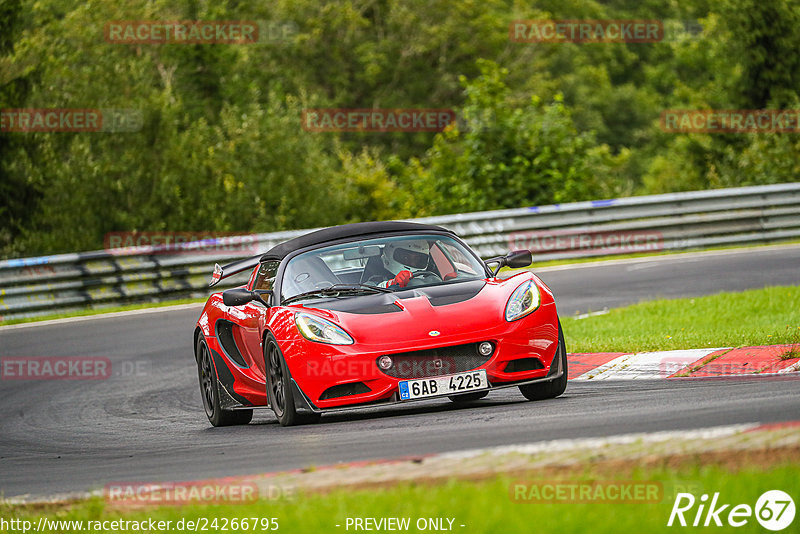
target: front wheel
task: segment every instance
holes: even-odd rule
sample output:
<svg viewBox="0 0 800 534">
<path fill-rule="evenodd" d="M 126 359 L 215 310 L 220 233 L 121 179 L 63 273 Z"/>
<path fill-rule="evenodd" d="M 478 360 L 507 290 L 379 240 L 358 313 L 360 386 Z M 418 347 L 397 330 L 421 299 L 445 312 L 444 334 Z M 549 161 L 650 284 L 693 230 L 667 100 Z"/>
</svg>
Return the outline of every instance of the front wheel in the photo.
<svg viewBox="0 0 800 534">
<path fill-rule="evenodd" d="M 303 413 L 296 411 L 289 372 L 284 358 L 274 338 L 270 334 L 265 343 L 265 352 L 266 384 L 268 402 L 282 427 L 319 421 L 321 414 L 316 413 Z"/>
<path fill-rule="evenodd" d="M 196 348 L 199 383 L 205 412 L 210 423 L 216 427 L 248 424 L 251 420 L 253 415 L 253 410 L 223 410 L 220 405 L 219 386 L 211 355 L 207 345 L 203 337 L 199 335 Z"/>
<path fill-rule="evenodd" d="M 554 359 L 555 363 L 556 358 L 560 359 L 560 364 L 563 371 L 561 377 L 548 382 L 543 382 L 519 386 L 520 392 L 529 400 L 543 400 L 557 397 L 565 391 L 567 384 L 567 362 L 565 344 L 562 330 L 559 320 L 558 327 L 558 345 Z"/>
</svg>

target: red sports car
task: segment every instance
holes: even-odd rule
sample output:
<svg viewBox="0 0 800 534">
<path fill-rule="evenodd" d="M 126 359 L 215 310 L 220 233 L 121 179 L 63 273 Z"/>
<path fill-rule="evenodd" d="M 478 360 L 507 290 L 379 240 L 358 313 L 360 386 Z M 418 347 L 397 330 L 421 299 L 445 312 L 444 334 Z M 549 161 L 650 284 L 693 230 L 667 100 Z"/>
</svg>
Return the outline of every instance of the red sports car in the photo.
<svg viewBox="0 0 800 534">
<path fill-rule="evenodd" d="M 503 280 L 497 276 L 502 265 L 520 269 L 532 263 L 530 251 L 519 251 L 484 261 L 451 231 L 436 226 L 405 222 L 379 222 L 344 225 L 316 231 L 280 244 L 264 254 L 215 269 L 210 286 L 233 274 L 252 269 L 247 285 L 211 295 L 197 323 L 193 339 L 204 408 L 212 425 L 248 424 L 256 407 L 271 407 L 282 426 L 317 420 L 325 412 L 447 396 L 454 402 L 477 401 L 495 389 L 515 386 L 530 400 L 553 398 L 564 392 L 567 381 L 567 363 L 563 337 L 552 292 L 538 277 L 526 270 Z M 496 263 L 494 272 L 486 265 Z"/>
</svg>

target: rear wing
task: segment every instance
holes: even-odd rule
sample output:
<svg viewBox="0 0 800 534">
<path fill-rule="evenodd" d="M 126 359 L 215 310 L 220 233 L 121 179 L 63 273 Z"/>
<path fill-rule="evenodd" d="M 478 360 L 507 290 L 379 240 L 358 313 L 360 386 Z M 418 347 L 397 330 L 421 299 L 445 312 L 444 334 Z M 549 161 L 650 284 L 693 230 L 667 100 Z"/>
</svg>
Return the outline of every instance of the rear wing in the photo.
<svg viewBox="0 0 800 534">
<path fill-rule="evenodd" d="M 252 269 L 253 268 L 260 263 L 261 254 L 253 257 L 248 258 L 231 263 L 222 267 L 218 264 L 215 264 L 211 280 L 209 283 L 209 287 L 213 287 L 219 283 L 223 279 L 246 270 Z"/>
</svg>

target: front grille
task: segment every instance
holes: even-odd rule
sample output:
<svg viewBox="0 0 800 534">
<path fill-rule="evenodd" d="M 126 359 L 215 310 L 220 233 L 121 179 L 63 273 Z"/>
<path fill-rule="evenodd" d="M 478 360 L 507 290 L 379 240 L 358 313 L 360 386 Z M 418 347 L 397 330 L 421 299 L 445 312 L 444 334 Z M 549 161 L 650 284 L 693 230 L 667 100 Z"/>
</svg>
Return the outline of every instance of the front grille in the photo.
<svg viewBox="0 0 800 534">
<path fill-rule="evenodd" d="M 470 343 L 461 345 L 393 354 L 387 354 L 393 359 L 393 366 L 387 370 L 383 370 L 384 373 L 395 378 L 410 379 L 449 375 L 455 373 L 467 371 L 480 367 L 488 362 L 492 355 L 483 356 L 477 351 L 478 343 Z"/>
</svg>

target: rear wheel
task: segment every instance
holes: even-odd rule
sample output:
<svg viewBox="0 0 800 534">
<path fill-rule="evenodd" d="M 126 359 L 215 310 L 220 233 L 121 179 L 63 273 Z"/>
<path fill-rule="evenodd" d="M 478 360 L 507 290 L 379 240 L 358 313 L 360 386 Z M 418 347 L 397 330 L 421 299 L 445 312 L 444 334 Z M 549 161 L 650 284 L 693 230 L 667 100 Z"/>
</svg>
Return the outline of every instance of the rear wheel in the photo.
<svg viewBox="0 0 800 534">
<path fill-rule="evenodd" d="M 252 420 L 253 410 L 223 410 L 220 405 L 219 386 L 211 355 L 206 343 L 202 336 L 198 336 L 196 351 L 201 394 L 206 415 L 211 424 L 216 427 L 247 424 Z"/>
<path fill-rule="evenodd" d="M 458 403 L 463 403 L 475 401 L 479 400 L 487 396 L 489 392 L 487 391 L 478 391 L 480 392 L 469 393 L 457 395 L 447 396 L 452 401 Z"/>
<path fill-rule="evenodd" d="M 265 359 L 267 395 L 268 401 L 279 422 L 282 426 L 290 426 L 307 423 L 318 422 L 322 415 L 314 412 L 298 412 L 295 406 L 290 377 L 285 360 L 274 338 L 270 334 L 265 341 Z"/>
<path fill-rule="evenodd" d="M 558 358 L 563 372 L 561 377 L 551 381 L 519 386 L 520 392 L 529 400 L 543 400 L 557 397 L 565 391 L 567 383 L 567 363 L 566 352 L 562 329 L 559 321 L 558 328 L 558 345 L 554 359 Z"/>
</svg>

